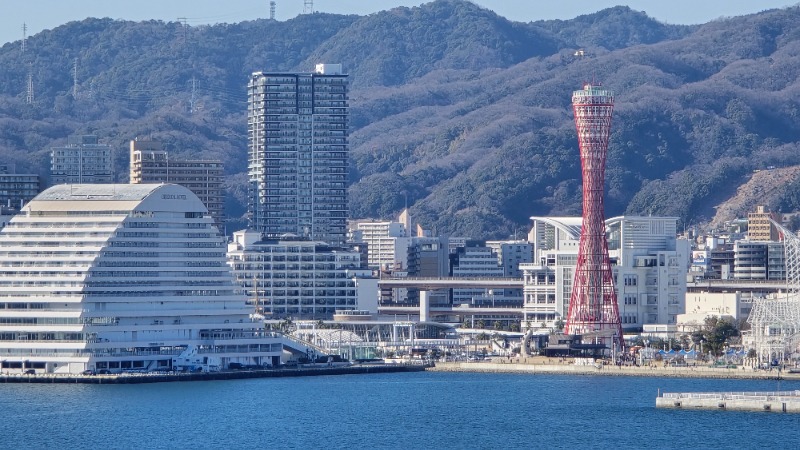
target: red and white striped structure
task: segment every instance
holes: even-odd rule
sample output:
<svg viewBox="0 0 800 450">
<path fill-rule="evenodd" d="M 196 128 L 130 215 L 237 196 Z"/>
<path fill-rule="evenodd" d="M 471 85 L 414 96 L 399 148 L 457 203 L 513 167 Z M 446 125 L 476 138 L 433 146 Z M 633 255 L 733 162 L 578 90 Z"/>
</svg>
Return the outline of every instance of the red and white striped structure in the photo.
<svg viewBox="0 0 800 450">
<path fill-rule="evenodd" d="M 624 345 L 617 301 L 609 258 L 604 219 L 604 185 L 605 167 L 614 100 L 613 92 L 595 84 L 586 83 L 582 90 L 573 91 L 572 100 L 581 158 L 583 189 L 583 217 L 578 256 L 565 330 L 566 334 L 578 334 L 587 337 L 594 336 L 598 343 Z"/>
</svg>

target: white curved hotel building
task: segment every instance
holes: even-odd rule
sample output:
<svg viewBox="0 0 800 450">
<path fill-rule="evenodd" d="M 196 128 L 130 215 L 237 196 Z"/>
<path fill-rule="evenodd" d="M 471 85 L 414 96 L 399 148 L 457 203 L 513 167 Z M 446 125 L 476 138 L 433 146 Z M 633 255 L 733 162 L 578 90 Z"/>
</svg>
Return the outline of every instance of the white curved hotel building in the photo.
<svg viewBox="0 0 800 450">
<path fill-rule="evenodd" d="M 283 338 L 264 335 L 248 316 L 252 311 L 235 285 L 226 258 L 226 244 L 201 201 L 189 189 L 176 185 L 61 185 L 49 188 L 25 206 L 0 233 L 0 365 L 2 372 L 79 373 L 85 370 L 149 370 L 170 368 L 173 359 L 188 350 L 201 360 L 217 360 L 223 367 L 232 362 L 262 365 L 279 364 Z"/>
</svg>

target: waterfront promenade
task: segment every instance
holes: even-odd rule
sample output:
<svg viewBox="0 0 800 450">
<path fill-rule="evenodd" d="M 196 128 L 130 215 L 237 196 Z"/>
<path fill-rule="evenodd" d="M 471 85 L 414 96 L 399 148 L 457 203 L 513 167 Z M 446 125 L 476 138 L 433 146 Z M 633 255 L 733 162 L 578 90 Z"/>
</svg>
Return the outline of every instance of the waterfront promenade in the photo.
<svg viewBox="0 0 800 450">
<path fill-rule="evenodd" d="M 451 372 L 523 373 L 534 374 L 594 375 L 601 376 L 634 376 L 657 377 L 692 378 L 760 379 L 800 380 L 800 373 L 790 373 L 786 371 L 770 370 L 757 370 L 739 367 L 733 368 L 702 366 L 676 367 L 655 364 L 648 366 L 618 366 L 597 364 L 591 365 L 576 365 L 570 360 L 561 361 L 557 358 L 534 358 L 508 359 L 496 358 L 491 361 L 469 362 L 437 362 L 434 367 L 427 368 L 428 371 Z"/>
</svg>

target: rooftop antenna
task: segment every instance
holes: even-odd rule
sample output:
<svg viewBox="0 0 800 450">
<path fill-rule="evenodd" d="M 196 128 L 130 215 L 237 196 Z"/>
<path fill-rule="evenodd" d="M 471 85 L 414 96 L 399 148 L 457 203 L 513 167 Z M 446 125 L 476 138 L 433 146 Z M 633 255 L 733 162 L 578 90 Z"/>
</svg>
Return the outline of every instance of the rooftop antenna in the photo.
<svg viewBox="0 0 800 450">
<path fill-rule="evenodd" d="M 304 0 L 304 8 L 303 13 L 306 14 L 312 14 L 313 12 L 313 0 Z"/>
<path fill-rule="evenodd" d="M 269 10 L 270 15 L 269 16 L 270 20 L 275 20 L 276 6 L 276 2 L 274 1 L 270 1 L 269 4 L 270 9 Z"/>
</svg>

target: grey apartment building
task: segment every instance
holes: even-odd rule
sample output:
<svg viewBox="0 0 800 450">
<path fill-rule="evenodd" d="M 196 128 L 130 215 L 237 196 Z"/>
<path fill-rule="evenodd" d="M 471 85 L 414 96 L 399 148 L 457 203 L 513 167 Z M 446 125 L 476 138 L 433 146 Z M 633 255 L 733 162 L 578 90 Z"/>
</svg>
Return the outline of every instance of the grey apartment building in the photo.
<svg viewBox="0 0 800 450">
<path fill-rule="evenodd" d="M 271 238 L 293 235 L 335 245 L 345 243 L 348 209 L 347 188 L 349 147 L 348 138 L 348 78 L 342 71 L 340 64 L 318 64 L 313 73 L 282 73 L 260 72 L 253 73 L 248 85 L 248 167 L 249 189 L 248 211 L 251 227 Z"/>
<path fill-rule="evenodd" d="M 108 145 L 100 144 L 96 135 L 75 135 L 68 138 L 67 146 L 61 147 L 55 147 L 51 149 L 51 172 L 52 184 L 86 184 L 113 183 L 112 156 L 112 150 Z"/>
</svg>

